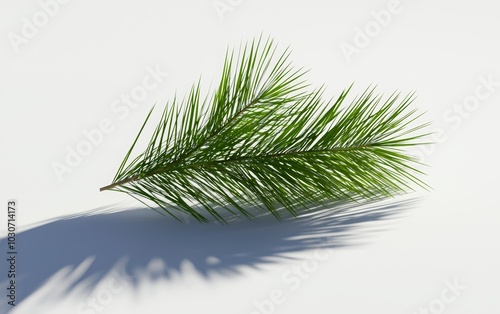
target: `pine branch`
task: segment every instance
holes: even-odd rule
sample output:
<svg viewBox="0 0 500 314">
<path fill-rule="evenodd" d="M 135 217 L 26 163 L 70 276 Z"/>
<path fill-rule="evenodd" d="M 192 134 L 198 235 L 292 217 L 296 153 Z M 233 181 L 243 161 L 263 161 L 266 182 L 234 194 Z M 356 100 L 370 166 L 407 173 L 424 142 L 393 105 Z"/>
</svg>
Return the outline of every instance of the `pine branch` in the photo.
<svg viewBox="0 0 500 314">
<path fill-rule="evenodd" d="M 194 85 L 186 99 L 178 101 L 176 97 L 166 107 L 145 151 L 130 161 L 130 156 L 150 116 L 150 112 L 111 184 L 100 189 L 120 191 L 151 202 L 176 218 L 172 205 L 200 221 L 208 221 L 209 216 L 225 223 L 223 212 L 252 219 L 256 216 L 248 209 L 255 207 L 280 219 L 285 211 L 296 216 L 304 209 L 328 201 L 353 201 L 390 197 L 413 190 L 412 185 L 427 187 L 418 177 L 423 173 L 416 168 L 417 161 L 403 150 L 408 146 L 417 145 L 426 134 L 419 133 L 429 124 L 415 124 L 420 116 L 408 108 L 414 99 L 413 94 L 403 97 L 395 93 L 386 98 L 374 94 L 374 88 L 369 88 L 348 105 L 344 105 L 351 88 L 345 90 L 335 99 L 323 100 L 324 87 L 310 92 L 303 78 L 306 71 L 294 69 L 289 61 L 289 49 L 277 56 L 274 41 L 260 38 L 244 46 L 235 58 L 235 52 L 227 52 L 219 86 L 213 95 L 202 100 L 200 96 L 200 83 Z"/>
</svg>

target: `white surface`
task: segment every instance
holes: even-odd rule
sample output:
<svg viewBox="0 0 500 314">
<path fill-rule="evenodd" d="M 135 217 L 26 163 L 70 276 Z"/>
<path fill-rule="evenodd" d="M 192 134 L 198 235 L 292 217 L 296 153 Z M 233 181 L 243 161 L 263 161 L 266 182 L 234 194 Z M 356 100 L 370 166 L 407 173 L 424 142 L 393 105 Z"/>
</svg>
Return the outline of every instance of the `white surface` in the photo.
<svg viewBox="0 0 500 314">
<path fill-rule="evenodd" d="M 19 200 L 19 270 L 23 285 L 19 293 L 26 297 L 11 313 L 258 313 L 254 303 L 269 299 L 274 289 L 282 292 L 272 313 L 419 313 L 419 307 L 436 306 L 428 313 L 500 313 L 498 295 L 500 278 L 499 211 L 497 196 L 499 170 L 497 153 L 500 86 L 485 87 L 482 78 L 500 82 L 499 4 L 492 1 L 428 1 L 402 0 L 396 6 L 389 1 L 198 1 L 72 1 L 58 7 L 58 11 L 16 52 L 8 37 L 21 33 L 25 18 L 41 15 L 38 1 L 0 3 L 1 56 L 0 61 L 0 159 L 2 203 L 11 197 Z M 109 183 L 145 116 L 155 101 L 162 106 L 177 91 L 181 96 L 201 74 L 206 87 L 218 77 L 225 49 L 262 34 L 274 37 L 282 47 L 291 45 L 294 63 L 311 69 L 308 78 L 315 84 L 327 83 L 328 93 L 335 95 L 355 80 L 355 93 L 375 82 L 383 92 L 416 90 L 419 97 L 414 105 L 427 112 L 426 118 L 434 121 L 433 129 L 439 131 L 438 143 L 418 152 L 430 166 L 428 182 L 435 189 L 409 208 L 398 208 L 397 215 L 362 218 L 365 222 L 324 219 L 314 226 L 311 220 L 280 223 L 268 220 L 225 227 L 194 224 L 180 225 L 146 209 L 108 214 L 119 209 L 141 207 L 127 196 L 111 192 L 99 193 L 97 188 Z M 75 148 L 84 138 L 83 131 L 97 128 L 103 119 L 110 120 L 114 128 L 60 183 L 52 168 L 54 162 L 64 162 L 67 147 Z M 115 100 L 132 91 L 156 67 L 168 73 L 126 117 L 112 109 Z M 357 28 L 376 27 L 371 12 L 396 8 L 389 21 L 349 62 L 341 50 L 342 43 L 353 45 Z M 299 239 L 308 234 L 320 242 L 339 244 L 295 290 L 289 273 L 292 268 L 327 252 Z M 441 297 L 453 298 L 445 281 L 457 281 L 467 288 L 441 310 Z M 472 100 L 478 88 L 482 94 L 476 108 L 458 114 L 454 106 Z M 229 3 L 233 7 L 220 18 L 214 6 L 218 3 Z M 5 214 L 0 216 L 2 234 L 1 251 L 5 255 Z M 1 260 L 2 292 L 5 286 L 5 263 Z M 81 214 L 97 208 L 105 209 L 105 213 Z M 297 260 L 277 259 L 275 255 L 282 253 Z M 93 298 L 99 299 L 90 311 Z M 333 232 L 327 242 L 325 232 Z M 123 268 L 131 279 L 120 273 Z"/>
</svg>

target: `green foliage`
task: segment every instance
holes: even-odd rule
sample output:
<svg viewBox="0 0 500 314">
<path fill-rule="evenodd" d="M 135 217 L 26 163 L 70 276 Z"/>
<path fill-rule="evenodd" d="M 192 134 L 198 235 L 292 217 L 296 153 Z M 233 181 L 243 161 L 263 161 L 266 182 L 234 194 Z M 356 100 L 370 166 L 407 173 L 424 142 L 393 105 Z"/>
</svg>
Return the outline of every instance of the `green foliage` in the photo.
<svg viewBox="0 0 500 314">
<path fill-rule="evenodd" d="M 398 92 L 385 98 L 370 88 L 344 106 L 351 86 L 334 99 L 323 100 L 324 87 L 309 92 L 304 77 L 305 71 L 291 66 L 288 49 L 279 54 L 273 41 L 260 38 L 246 45 L 235 56 L 235 52 L 227 52 L 220 82 L 212 96 L 201 98 L 199 83 L 193 86 L 188 96 L 182 101 L 175 99 L 167 105 L 145 151 L 132 161 L 130 156 L 150 116 L 150 112 L 131 148 L 119 168 L 112 184 L 103 188 L 129 193 L 140 200 L 146 200 L 177 218 L 174 208 L 202 221 L 208 221 L 211 217 L 222 222 L 226 222 L 225 214 L 255 218 L 252 208 L 269 213 L 280 219 L 286 211 L 296 217 L 304 209 L 324 202 L 370 200 L 392 196 L 410 191 L 415 184 L 425 188 L 425 184 L 417 177 L 422 173 L 415 168 L 416 160 L 405 152 L 404 148 L 418 144 L 424 135 L 420 131 L 428 124 L 413 124 L 420 115 L 408 108 L 414 98 L 413 94 L 402 97 Z"/>
</svg>

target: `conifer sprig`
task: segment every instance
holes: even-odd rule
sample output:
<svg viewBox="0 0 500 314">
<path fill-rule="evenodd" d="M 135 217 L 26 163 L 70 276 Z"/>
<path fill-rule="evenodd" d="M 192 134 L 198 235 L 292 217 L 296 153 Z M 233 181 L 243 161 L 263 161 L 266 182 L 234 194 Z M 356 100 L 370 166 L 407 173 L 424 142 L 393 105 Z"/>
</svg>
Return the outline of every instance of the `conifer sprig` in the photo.
<svg viewBox="0 0 500 314">
<path fill-rule="evenodd" d="M 415 122 L 421 115 L 409 107 L 414 99 L 413 93 L 403 97 L 398 92 L 386 97 L 375 94 L 375 88 L 369 88 L 346 105 L 351 86 L 334 99 L 324 100 L 324 87 L 310 91 L 304 77 L 306 71 L 294 68 L 289 60 L 290 50 L 279 53 L 273 40 L 259 38 L 241 48 L 238 54 L 228 50 L 219 84 L 212 96 L 202 98 L 199 82 L 193 86 L 187 97 L 181 101 L 175 98 L 167 105 L 146 149 L 134 159 L 130 160 L 132 152 L 150 116 L 151 111 L 120 166 L 112 183 L 100 189 L 121 191 L 160 208 L 177 218 L 175 208 L 201 221 L 208 221 L 211 217 L 222 222 L 226 222 L 227 213 L 252 219 L 256 216 L 249 208 L 258 208 L 280 219 L 285 210 L 296 217 L 303 209 L 328 201 L 374 199 L 392 196 L 410 191 L 414 185 L 427 187 L 418 177 L 423 173 L 416 168 L 417 161 L 403 150 L 407 147 L 419 144 L 425 134 L 420 131 L 428 125 Z"/>
</svg>

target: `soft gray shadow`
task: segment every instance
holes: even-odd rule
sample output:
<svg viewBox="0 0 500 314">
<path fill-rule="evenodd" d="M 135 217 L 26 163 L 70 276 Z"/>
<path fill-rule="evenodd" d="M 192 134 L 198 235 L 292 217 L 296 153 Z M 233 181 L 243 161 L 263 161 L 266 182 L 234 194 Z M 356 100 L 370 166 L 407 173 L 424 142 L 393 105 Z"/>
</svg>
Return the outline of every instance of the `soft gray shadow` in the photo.
<svg viewBox="0 0 500 314">
<path fill-rule="evenodd" d="M 352 240 L 358 241 L 360 232 L 355 227 L 364 222 L 386 220 L 414 205 L 417 199 L 360 205 L 346 205 L 320 209 L 301 218 L 277 221 L 272 217 L 262 217 L 256 221 L 237 221 L 226 225 L 191 222 L 182 224 L 147 208 L 140 208 L 122 211 L 110 208 L 92 211 L 83 215 L 68 217 L 44 224 L 18 234 L 19 255 L 18 259 L 17 294 L 18 304 L 38 290 L 51 277 L 65 267 L 76 267 L 90 257 L 94 257 L 92 265 L 64 291 L 69 292 L 81 283 L 85 283 L 85 293 L 90 293 L 103 278 L 108 273 L 122 260 L 125 273 L 129 275 L 133 284 L 137 284 L 137 273 L 148 269 L 151 260 L 162 261 L 163 266 L 155 270 L 154 276 L 169 279 L 173 274 L 182 276 L 183 271 L 182 262 L 188 260 L 200 274 L 210 280 L 213 274 L 235 276 L 245 266 L 258 268 L 264 264 L 278 262 L 288 254 L 323 247 L 333 248 L 354 244 Z M 6 278 L 1 277 L 2 291 L 7 286 Z M 0 247 L 6 248 L 6 238 L 1 238 Z"/>
</svg>

